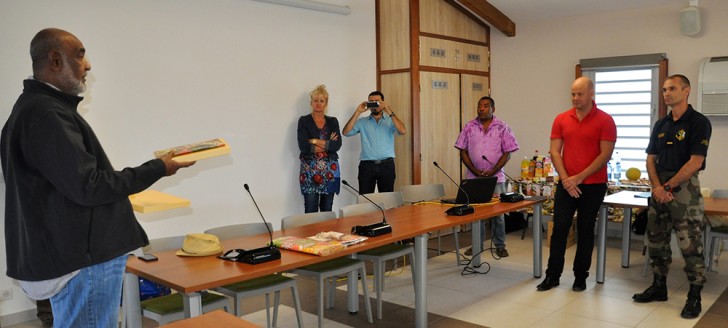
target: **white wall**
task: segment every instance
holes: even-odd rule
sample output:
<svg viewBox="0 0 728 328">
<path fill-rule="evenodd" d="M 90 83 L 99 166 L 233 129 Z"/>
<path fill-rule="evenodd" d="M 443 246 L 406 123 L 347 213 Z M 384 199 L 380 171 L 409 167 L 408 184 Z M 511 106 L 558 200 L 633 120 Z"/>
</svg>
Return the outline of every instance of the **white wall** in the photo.
<svg viewBox="0 0 728 328">
<path fill-rule="evenodd" d="M 277 227 L 282 216 L 304 212 L 298 184 L 298 150 L 295 142 L 297 118 L 310 112 L 308 92 L 321 83 L 326 84 L 330 93 L 329 114 L 338 117 L 342 128 L 357 104 L 376 88 L 374 1 L 326 0 L 330 3 L 350 5 L 352 14 L 344 16 L 251 1 L 231 0 L 201 1 L 186 0 L 126 1 L 1 1 L 0 7 L 0 119 L 4 123 L 22 88 L 22 80 L 32 74 L 28 44 L 36 32 L 45 27 L 60 27 L 73 33 L 84 43 L 92 67 L 88 79 L 88 90 L 80 111 L 94 128 L 117 169 L 138 165 L 151 158 L 153 151 L 182 144 L 219 137 L 225 138 L 232 146 L 232 155 L 202 161 L 172 177 L 161 180 L 151 188 L 190 199 L 193 205 L 188 209 L 137 215 L 151 238 L 196 232 L 216 226 L 241 222 L 259 222 L 258 214 L 242 186 L 248 182 L 265 217 Z M 0 317 L 35 307 L 12 280 L 1 275 L 0 288 L 14 288 L 14 300 L 0 302 Z M 345 138 L 341 154 L 342 178 L 355 181 L 360 146 L 357 138 Z M 351 193 L 344 190 L 333 206 L 356 202 Z M 0 243 L 0 273 L 6 270 L 4 243 Z M 0 211 L 4 211 L 4 201 L 0 201 Z M 0 198 L 5 199 L 2 185 Z"/>
<path fill-rule="evenodd" d="M 693 86 L 689 101 L 696 106 L 699 62 L 705 57 L 728 56 L 728 46 L 724 38 L 728 33 L 728 2 L 723 0 L 704 0 L 699 2 L 703 25 L 701 34 L 693 37 L 684 36 L 680 33 L 679 12 L 684 5 L 661 6 L 635 10 L 576 17 L 533 24 L 517 24 L 517 37 L 509 38 L 496 30 L 491 29 L 492 51 L 492 93 L 497 105 L 496 115 L 505 120 L 512 126 L 520 143 L 521 149 L 508 164 L 507 173 L 518 174 L 520 160 L 525 156 L 531 156 L 536 148 L 541 154 L 548 150 L 551 124 L 557 114 L 571 107 L 569 95 L 576 65 L 580 59 L 589 58 L 657 53 L 666 53 L 669 60 L 669 74 L 686 74 Z M 701 175 L 702 186 L 713 188 L 728 188 L 728 181 L 723 170 L 728 159 L 724 142 L 728 136 L 728 118 L 711 118 L 713 133 L 707 159 L 707 168 Z"/>
</svg>

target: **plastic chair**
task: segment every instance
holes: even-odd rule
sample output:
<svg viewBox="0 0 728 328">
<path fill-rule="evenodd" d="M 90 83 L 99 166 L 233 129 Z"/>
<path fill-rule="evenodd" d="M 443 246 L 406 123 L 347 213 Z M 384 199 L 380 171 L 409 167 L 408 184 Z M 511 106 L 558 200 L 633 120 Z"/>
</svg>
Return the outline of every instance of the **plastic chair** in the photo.
<svg viewBox="0 0 728 328">
<path fill-rule="evenodd" d="M 377 307 L 377 318 L 382 320 L 382 292 L 384 288 L 385 267 L 386 261 L 396 259 L 403 256 L 409 256 L 413 280 L 414 278 L 413 266 L 414 254 L 414 249 L 411 245 L 397 244 L 391 244 L 357 253 L 357 258 L 367 261 L 372 261 L 373 265 L 374 289 L 376 293 Z M 343 206 L 340 210 L 340 217 L 343 217 L 380 211 L 374 204 L 368 203 L 354 204 Z M 378 203 L 379 206 L 384 207 L 384 203 Z"/>
<path fill-rule="evenodd" d="M 375 203 L 384 203 L 385 209 L 394 208 L 404 205 L 403 193 L 394 191 L 396 192 L 371 193 L 362 195 L 358 195 L 357 203 L 368 203 L 370 202 L 363 196 L 365 196 Z"/>
<path fill-rule="evenodd" d="M 323 327 L 324 295 L 325 289 L 329 292 L 327 308 L 333 307 L 335 288 L 335 284 L 337 276 L 351 273 L 358 273 L 362 277 L 361 282 L 364 296 L 368 322 L 373 323 L 366 281 L 365 261 L 346 257 L 342 257 L 292 270 L 295 274 L 312 277 L 317 280 L 318 326 Z M 303 214 L 288 216 L 281 219 L 282 229 L 290 228 L 309 224 L 334 219 L 336 218 L 336 213 L 332 212 L 315 212 Z"/>
<path fill-rule="evenodd" d="M 303 327 L 299 296 L 297 286 L 296 280 L 279 274 L 271 274 L 262 277 L 222 286 L 212 289 L 221 294 L 231 297 L 234 301 L 234 310 L 235 316 L 239 317 L 243 314 L 240 310 L 242 299 L 263 294 L 265 295 L 266 309 L 267 327 L 277 327 L 278 308 L 280 301 L 280 291 L 290 287 L 295 308 L 296 315 L 299 328 Z M 272 225 L 269 222 L 266 229 L 266 223 L 252 223 L 229 225 L 206 230 L 205 233 L 216 235 L 222 241 L 236 238 L 264 233 L 268 234 L 268 228 L 272 229 Z M 274 293 L 274 307 L 272 325 L 270 313 L 269 299 L 272 292 Z"/>
<path fill-rule="evenodd" d="M 705 267 L 708 272 L 713 271 L 713 260 L 719 258 L 721 249 L 721 240 L 728 240 L 728 216 L 710 215 L 706 215 L 707 221 L 705 225 L 705 245 L 704 250 L 708 251 L 705 257 Z M 728 189 L 717 189 L 712 192 L 712 197 L 717 198 L 728 198 Z"/>
<path fill-rule="evenodd" d="M 445 196 L 444 186 L 441 184 L 422 184 L 418 185 L 410 185 L 402 186 L 400 189 L 402 193 L 404 201 L 408 203 L 414 203 L 434 200 Z M 461 256 L 459 252 L 460 248 L 459 243 L 459 238 L 456 227 L 452 227 L 452 232 L 454 239 L 456 258 L 458 265 L 461 263 Z M 441 238 L 441 234 L 439 230 L 437 233 L 438 247 L 438 255 L 442 255 Z"/>
<path fill-rule="evenodd" d="M 183 296 L 177 292 L 172 294 L 141 301 L 142 315 L 158 322 L 160 326 L 173 321 L 184 319 L 184 313 Z M 149 245 L 143 248 L 145 253 L 158 252 L 182 248 L 185 236 L 175 236 L 172 237 L 153 239 L 149 241 Z M 228 301 L 226 297 L 220 295 L 207 292 L 202 292 L 202 309 L 203 313 L 219 309 L 227 310 Z"/>
</svg>

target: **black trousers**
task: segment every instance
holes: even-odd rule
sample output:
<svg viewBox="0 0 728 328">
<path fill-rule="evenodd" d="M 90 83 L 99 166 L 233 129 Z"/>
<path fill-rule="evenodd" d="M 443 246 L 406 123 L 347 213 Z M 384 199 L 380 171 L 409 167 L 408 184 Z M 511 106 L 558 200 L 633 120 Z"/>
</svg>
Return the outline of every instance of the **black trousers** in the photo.
<svg viewBox="0 0 728 328">
<path fill-rule="evenodd" d="M 394 159 L 389 159 L 377 163 L 373 161 L 360 161 L 358 175 L 359 189 L 360 193 L 364 194 L 373 193 L 376 185 L 378 192 L 392 192 L 394 189 L 394 182 L 396 178 Z"/>
<path fill-rule="evenodd" d="M 560 277 L 563 271 L 565 261 L 564 257 L 569 230 L 570 230 L 575 212 L 577 213 L 576 225 L 577 239 L 577 249 L 573 265 L 574 276 L 578 278 L 586 278 L 589 274 L 595 240 L 594 229 L 597 215 L 606 193 L 607 184 L 582 184 L 578 186 L 582 192 L 579 198 L 572 198 L 559 182 L 556 189 L 553 222 L 554 222 L 550 248 L 550 252 L 546 274 Z"/>
</svg>

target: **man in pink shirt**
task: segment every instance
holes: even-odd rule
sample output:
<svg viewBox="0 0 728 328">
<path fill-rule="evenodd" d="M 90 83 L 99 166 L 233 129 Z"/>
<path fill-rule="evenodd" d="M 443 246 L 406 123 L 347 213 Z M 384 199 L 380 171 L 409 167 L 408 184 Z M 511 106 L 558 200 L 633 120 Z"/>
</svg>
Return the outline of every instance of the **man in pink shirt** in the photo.
<svg viewBox="0 0 728 328">
<path fill-rule="evenodd" d="M 463 128 L 455 144 L 455 148 L 459 149 L 461 159 L 468 169 L 466 173 L 466 178 L 496 176 L 498 180 L 495 191 L 496 195 L 505 192 L 505 175 L 502 169 L 510 158 L 511 153 L 518 150 L 519 146 L 512 131 L 508 125 L 494 116 L 495 106 L 493 98 L 486 96 L 478 100 L 477 117 L 466 124 Z M 505 247 L 505 224 L 503 214 L 491 219 L 493 231 L 492 240 L 496 248 L 496 254 L 500 257 L 505 257 L 509 255 Z M 481 241 L 485 241 L 485 221 L 480 221 L 484 224 L 481 230 Z M 472 247 L 464 253 L 468 256 L 472 255 Z M 484 246 L 484 250 L 489 249 Z"/>
</svg>

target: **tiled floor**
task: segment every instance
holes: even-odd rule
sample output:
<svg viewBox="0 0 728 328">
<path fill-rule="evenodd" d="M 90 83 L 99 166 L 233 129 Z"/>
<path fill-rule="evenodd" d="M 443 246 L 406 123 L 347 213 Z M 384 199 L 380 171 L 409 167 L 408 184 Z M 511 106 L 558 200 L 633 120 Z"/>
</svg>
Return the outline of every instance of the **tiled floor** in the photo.
<svg viewBox="0 0 728 328">
<path fill-rule="evenodd" d="M 510 253 L 509 257 L 497 260 L 489 255 L 483 258 L 487 263 L 478 269 L 488 274 L 460 275 L 463 267 L 456 265 L 455 255 L 451 253 L 432 257 L 428 263 L 428 319 L 430 327 L 644 327 L 676 328 L 681 327 L 726 327 L 728 320 L 728 293 L 723 294 L 728 284 L 728 252 L 724 252 L 715 272 L 707 273 L 708 281 L 702 293 L 703 313 L 700 318 L 691 320 L 682 319 L 679 315 L 689 287 L 682 268 L 684 263 L 679 254 L 675 253 L 671 273 L 668 278 L 669 301 L 641 304 L 631 301 L 632 295 L 645 289 L 651 283 L 652 277 L 642 277 L 643 260 L 640 241 L 633 242 L 630 268 L 621 268 L 619 241 L 610 239 L 607 255 L 606 282 L 598 285 L 594 279 L 596 263 L 592 263 L 592 276 L 587 281 L 587 290 L 580 293 L 571 291 L 573 277 L 566 271 L 559 287 L 545 292 L 536 292 L 536 285 L 541 281 L 532 277 L 532 241 L 528 233 L 525 240 L 520 240 L 520 231 L 507 236 L 507 247 Z M 346 310 L 345 286 L 338 288 L 335 308 L 325 310 L 326 327 L 412 327 L 414 323 L 414 293 L 409 268 L 399 268 L 386 279 L 384 320 L 376 320 L 375 303 L 371 301 L 375 319 L 374 324 L 367 323 L 363 303 L 360 302 L 360 312 L 353 315 Z M 305 327 L 316 326 L 316 297 L 314 282 L 299 277 L 299 286 L 304 314 Z M 244 310 L 253 312 L 243 317 L 265 327 L 264 298 L 254 298 L 244 302 Z M 283 305 L 279 316 L 279 327 L 296 327 L 296 321 L 289 292 L 282 294 Z M 36 321 L 10 327 L 20 328 L 41 326 Z M 567 249 L 567 264 L 574 257 L 575 246 Z M 470 233 L 461 233 L 461 245 L 468 243 Z M 156 323 L 145 319 L 144 327 L 155 327 Z M 443 238 L 443 246 L 451 246 L 453 241 Z M 544 247 L 544 264 L 548 257 L 548 247 Z M 437 247 L 433 239 L 430 247 Z"/>
</svg>

